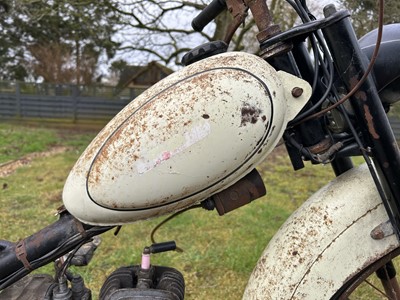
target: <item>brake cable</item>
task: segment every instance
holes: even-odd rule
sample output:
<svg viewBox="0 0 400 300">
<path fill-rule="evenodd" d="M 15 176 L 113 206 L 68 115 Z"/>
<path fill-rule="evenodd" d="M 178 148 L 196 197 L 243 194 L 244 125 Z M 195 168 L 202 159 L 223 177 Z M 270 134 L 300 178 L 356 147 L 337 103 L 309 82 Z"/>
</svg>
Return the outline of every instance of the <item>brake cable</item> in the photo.
<svg viewBox="0 0 400 300">
<path fill-rule="evenodd" d="M 315 119 L 320 117 L 343 103 L 348 100 L 358 91 L 361 86 L 365 81 L 371 72 L 377 58 L 379 50 L 381 43 L 383 32 L 383 22 L 384 4 L 384 0 L 379 0 L 378 28 L 378 32 L 377 39 L 374 51 L 372 55 L 371 59 L 366 71 L 358 82 L 349 93 L 342 98 L 337 102 L 328 107 L 301 120 L 292 125 L 294 126 L 298 125 L 302 123 L 311 119 Z"/>
</svg>

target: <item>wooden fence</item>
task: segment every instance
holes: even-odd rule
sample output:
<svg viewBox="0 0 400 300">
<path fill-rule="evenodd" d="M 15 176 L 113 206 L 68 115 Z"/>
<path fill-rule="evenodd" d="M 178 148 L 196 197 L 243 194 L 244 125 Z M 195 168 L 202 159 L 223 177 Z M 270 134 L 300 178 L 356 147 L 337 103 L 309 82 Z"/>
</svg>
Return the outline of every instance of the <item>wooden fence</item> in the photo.
<svg viewBox="0 0 400 300">
<path fill-rule="evenodd" d="M 0 85 L 0 120 L 44 121 L 49 122 L 76 123 L 105 123 L 114 116 L 135 97 L 145 90 L 146 87 L 138 87 L 121 90 L 117 90 L 112 87 L 98 86 L 92 87 L 68 85 L 58 85 L 34 84 L 2 82 Z"/>
<path fill-rule="evenodd" d="M 390 116 L 389 119 L 391 125 L 393 130 L 394 134 L 395 135 L 398 142 L 400 141 L 400 119 L 398 117 Z"/>
<path fill-rule="evenodd" d="M 133 99 L 147 88 L 142 86 L 122 90 L 118 90 L 114 87 L 100 86 L 53 85 L 44 84 L 9 82 L 0 82 L 0 122 L 5 120 L 51 122 L 81 124 L 98 124 L 103 125 L 113 117 L 125 106 Z M 393 129 L 398 140 L 400 140 L 400 119 L 396 117 L 389 117 Z"/>
</svg>

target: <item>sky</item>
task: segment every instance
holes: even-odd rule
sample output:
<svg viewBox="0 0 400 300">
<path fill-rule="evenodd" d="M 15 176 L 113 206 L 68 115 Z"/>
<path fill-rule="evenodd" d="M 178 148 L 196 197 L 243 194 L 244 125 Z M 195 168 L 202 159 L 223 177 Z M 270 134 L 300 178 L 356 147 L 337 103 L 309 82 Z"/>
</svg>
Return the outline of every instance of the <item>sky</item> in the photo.
<svg viewBox="0 0 400 300">
<path fill-rule="evenodd" d="M 143 54 L 139 54 L 135 52 L 119 52 L 117 56 L 112 61 L 123 59 L 127 61 L 131 64 L 136 65 L 140 64 L 143 65 L 147 64 L 148 58 Z M 180 26 L 185 26 L 190 28 L 190 24 L 193 17 L 197 15 L 198 11 L 190 16 L 186 11 L 184 15 L 182 13 L 175 18 L 168 18 L 165 22 L 166 26 L 174 27 L 178 23 L 180 23 Z M 316 16 L 322 16 L 322 7 L 330 3 L 336 3 L 339 1 L 317 0 L 308 0 L 307 3 L 311 11 L 315 7 L 315 3 L 319 7 L 319 11 L 312 11 Z M 199 36 L 194 35 L 189 37 L 185 37 L 186 41 L 184 42 L 190 47 L 194 47 L 204 42 L 204 39 L 199 39 Z M 127 41 L 130 42 L 132 31 L 128 30 L 117 35 L 117 39 L 123 43 Z M 109 65 L 101 65 L 100 73 L 107 74 Z M 211 32 L 213 29 L 213 24 L 209 24 L 205 29 L 206 31 Z M 172 62 L 169 66 L 170 68 L 177 69 Z"/>
</svg>

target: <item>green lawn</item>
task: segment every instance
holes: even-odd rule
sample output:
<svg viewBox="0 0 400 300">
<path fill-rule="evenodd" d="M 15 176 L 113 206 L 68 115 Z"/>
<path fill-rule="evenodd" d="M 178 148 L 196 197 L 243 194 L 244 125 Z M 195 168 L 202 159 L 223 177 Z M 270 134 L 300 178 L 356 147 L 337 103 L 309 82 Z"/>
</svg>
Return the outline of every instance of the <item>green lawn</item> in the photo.
<svg viewBox="0 0 400 300">
<path fill-rule="evenodd" d="M 199 209 L 186 212 L 162 227 L 156 235 L 158 241 L 175 240 L 180 248 L 184 249 L 183 253 L 173 252 L 155 255 L 152 263 L 174 267 L 183 272 L 186 282 L 186 299 L 240 299 L 248 278 L 262 250 L 279 227 L 291 213 L 295 209 L 317 189 L 333 177 L 329 166 L 310 166 L 297 172 L 293 172 L 284 147 L 277 150 L 258 167 L 266 184 L 268 195 L 220 218 L 216 213 Z M 61 204 L 61 193 L 64 181 L 73 164 L 95 133 L 90 131 L 83 134 L 72 131 L 53 130 L 41 128 L 30 128 L 0 124 L 0 140 L 5 139 L 9 141 L 0 145 L 0 164 L 24 155 L 31 151 L 42 151 L 57 145 L 66 147 L 67 151 L 47 157 L 38 157 L 9 176 L 0 178 L 0 198 L 1 238 L 16 241 L 31 234 L 55 220 L 54 212 Z M 143 246 L 151 244 L 149 236 L 151 231 L 163 218 L 154 220 L 144 221 L 124 226 L 116 237 L 112 232 L 104 233 L 102 243 L 89 266 L 81 269 L 75 270 L 85 277 L 86 282 L 96 296 L 101 285 L 107 275 L 120 266 L 138 263 Z M 45 266 L 40 272 L 52 272 L 52 266 Z M 25 144 L 34 144 L 34 147 Z"/>
</svg>

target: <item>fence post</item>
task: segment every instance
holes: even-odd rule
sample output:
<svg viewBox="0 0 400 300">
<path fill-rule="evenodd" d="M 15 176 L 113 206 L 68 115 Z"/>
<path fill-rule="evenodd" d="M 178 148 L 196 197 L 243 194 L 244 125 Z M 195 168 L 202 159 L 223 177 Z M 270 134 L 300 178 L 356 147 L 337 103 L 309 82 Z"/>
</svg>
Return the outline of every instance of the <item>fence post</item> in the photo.
<svg viewBox="0 0 400 300">
<path fill-rule="evenodd" d="M 78 106 L 79 87 L 80 86 L 71 86 L 72 90 L 73 109 L 73 123 L 75 123 L 77 122 Z"/>
<path fill-rule="evenodd" d="M 136 92 L 135 88 L 130 88 L 130 97 L 129 101 L 132 101 L 136 96 Z"/>
<path fill-rule="evenodd" d="M 21 118 L 22 114 L 21 113 L 21 89 L 20 84 L 17 80 L 16 85 L 15 95 L 16 97 L 16 112 L 15 114 L 16 118 Z"/>
</svg>

